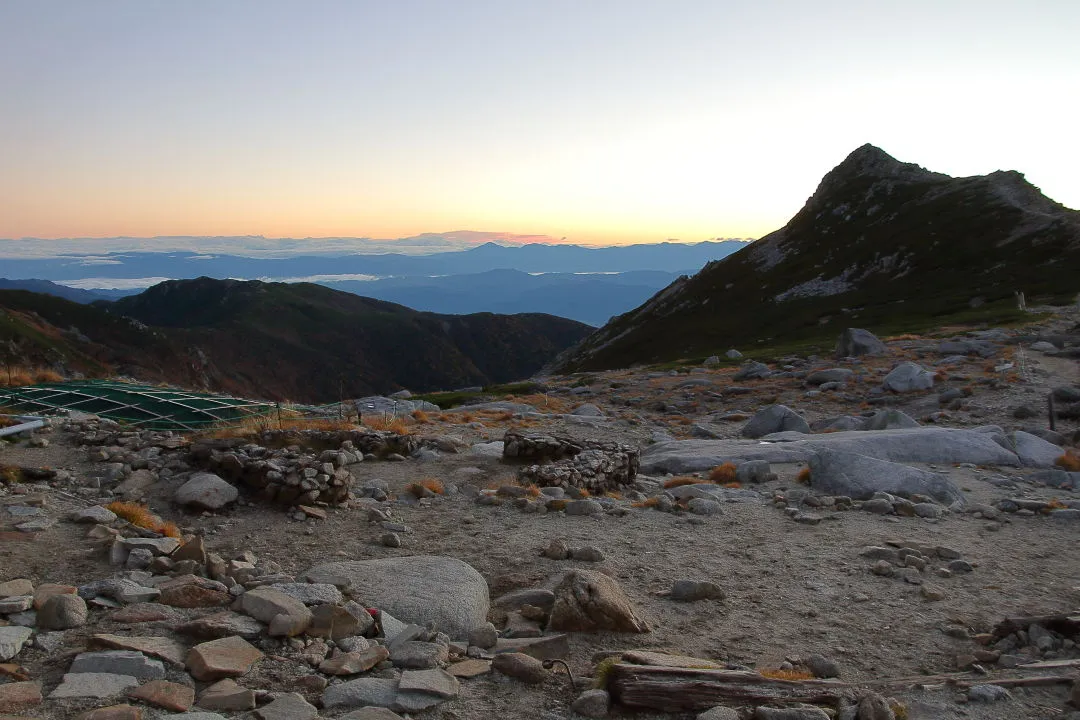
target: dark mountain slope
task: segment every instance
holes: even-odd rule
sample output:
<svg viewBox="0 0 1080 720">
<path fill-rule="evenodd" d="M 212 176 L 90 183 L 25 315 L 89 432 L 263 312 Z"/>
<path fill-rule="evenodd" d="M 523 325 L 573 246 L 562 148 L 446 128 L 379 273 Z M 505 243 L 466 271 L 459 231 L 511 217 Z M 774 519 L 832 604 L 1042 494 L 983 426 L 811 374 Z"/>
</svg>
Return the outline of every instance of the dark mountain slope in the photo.
<svg viewBox="0 0 1080 720">
<path fill-rule="evenodd" d="M 924 329 L 976 312 L 989 316 L 1013 305 L 1013 291 L 1024 291 L 1029 302 L 1070 302 L 1080 290 L 1080 214 L 1050 200 L 1016 172 L 996 172 L 986 176 L 954 178 L 898 161 L 874 146 L 862 146 L 826 176 L 804 207 L 786 226 L 729 257 L 709 264 L 692 278 L 682 278 L 633 311 L 617 318 L 556 361 L 557 370 L 599 369 L 706 355 L 735 346 L 752 349 L 756 343 L 782 344 L 834 337 L 842 327 L 853 325 L 879 331 Z"/>
<path fill-rule="evenodd" d="M 74 303 L 60 298 L 23 291 L 0 291 L 0 340 L 7 362 L 55 368 L 66 374 L 119 375 L 268 399 L 321 402 L 409 388 L 420 391 L 505 382 L 525 378 L 591 331 L 585 324 L 542 314 L 439 316 L 314 285 L 210 280 L 170 281 L 105 308 Z"/>
<path fill-rule="evenodd" d="M 580 323 L 542 314 L 503 315 L 481 314 L 459 316 L 422 313 L 395 304 L 352 295 L 316 285 L 202 279 L 162 283 L 137 296 L 119 300 L 109 309 L 151 325 L 168 328 L 170 336 L 204 355 L 206 373 L 215 386 L 267 397 L 300 400 L 330 400 L 408 387 L 414 391 L 502 382 L 528 377 L 559 352 L 584 337 L 591 328 Z"/>
<path fill-rule="evenodd" d="M 57 296 L 78 303 L 87 304 L 99 301 L 108 301 L 113 299 L 109 296 L 90 291 L 57 284 L 47 280 L 35 279 L 25 279 L 13 280 L 5 278 L 0 278 L 0 290 L 23 290 Z"/>
</svg>

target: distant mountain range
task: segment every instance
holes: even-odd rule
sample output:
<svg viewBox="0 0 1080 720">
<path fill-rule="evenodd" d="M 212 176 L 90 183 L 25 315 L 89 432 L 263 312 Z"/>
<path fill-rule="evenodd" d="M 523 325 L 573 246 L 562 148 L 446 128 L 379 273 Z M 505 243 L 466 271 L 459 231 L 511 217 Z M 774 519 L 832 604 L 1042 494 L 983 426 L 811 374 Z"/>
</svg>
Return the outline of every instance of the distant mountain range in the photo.
<svg viewBox="0 0 1080 720">
<path fill-rule="evenodd" d="M 926 330 L 959 321 L 995 321 L 1016 315 L 1015 291 L 1025 292 L 1028 304 L 1074 302 L 1080 289 L 1080 214 L 1045 197 L 1018 172 L 995 172 L 985 176 L 954 178 L 899 161 L 872 145 L 859 147 L 823 179 L 813 196 L 785 227 L 663 289 L 643 305 L 612 320 L 552 365 L 558 371 L 610 368 L 686 358 L 699 358 L 731 348 L 752 349 L 762 343 L 775 347 L 813 341 L 832 342 L 843 327 L 859 327 L 882 333 Z"/>
<path fill-rule="evenodd" d="M 500 383 L 529 377 L 558 353 L 587 335 L 592 328 L 574 321 L 542 314 L 499 315 L 488 313 L 457 315 L 426 313 L 308 283 L 282 283 L 202 279 L 164 282 L 145 292 L 101 307 L 22 290 L 0 290 L 0 343 L 14 343 L 18 361 L 95 375 L 121 375 L 274 400 L 325 402 L 406 388 L 418 391 Z"/>
<path fill-rule="evenodd" d="M 418 255 L 393 254 L 301 255 L 285 258 L 248 257 L 222 254 L 208 255 L 189 252 L 130 252 L 88 256 L 64 256 L 53 258 L 9 258 L 4 260 L 4 275 L 13 278 L 35 278 L 67 283 L 93 278 L 135 279 L 144 278 L 191 279 L 201 277 L 284 280 L 336 275 L 355 275 L 381 277 L 428 276 L 471 274 L 504 269 L 533 273 L 625 272 L 647 270 L 670 272 L 693 270 L 742 248 L 745 242 L 726 240 L 686 244 L 672 242 L 599 248 L 565 245 L 531 244 L 509 247 L 490 242 L 468 250 Z M 83 290 L 109 286 L 81 283 Z"/>
</svg>

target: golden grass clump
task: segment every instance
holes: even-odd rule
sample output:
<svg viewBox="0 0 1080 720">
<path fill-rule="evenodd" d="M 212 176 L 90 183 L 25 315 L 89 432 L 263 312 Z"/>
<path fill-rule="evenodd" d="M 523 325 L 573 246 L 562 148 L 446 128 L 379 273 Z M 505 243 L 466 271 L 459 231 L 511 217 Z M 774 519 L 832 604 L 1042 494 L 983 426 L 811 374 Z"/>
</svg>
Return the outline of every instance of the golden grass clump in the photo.
<svg viewBox="0 0 1080 720">
<path fill-rule="evenodd" d="M 805 670 L 789 670 L 770 668 L 758 669 L 758 673 L 764 677 L 772 679 L 793 681 L 814 679 L 813 674 Z"/>
<path fill-rule="evenodd" d="M 806 467 L 801 469 L 797 475 L 795 480 L 799 483 L 808 485 L 810 483 L 811 475 L 810 467 Z"/>
<path fill-rule="evenodd" d="M 363 425 L 372 430 L 392 432 L 399 435 L 404 435 L 408 433 L 405 421 L 401 418 L 373 417 L 368 417 L 363 419 Z"/>
<path fill-rule="evenodd" d="M 554 499 L 548 502 L 547 505 L 548 509 L 554 511 L 561 511 L 565 509 L 569 502 L 570 501 L 564 498 L 560 498 L 558 499 Z"/>
<path fill-rule="evenodd" d="M 736 480 L 737 468 L 733 462 L 725 462 L 711 470 L 708 476 L 708 480 L 713 483 L 720 484 L 731 483 Z"/>
<path fill-rule="evenodd" d="M 440 495 L 445 494 L 445 486 L 439 479 L 433 478 L 424 478 L 419 481 L 419 485 L 425 488 L 435 494 Z"/>
<path fill-rule="evenodd" d="M 0 469 L 0 479 L 6 484 L 15 484 L 23 481 L 23 476 L 22 469 L 17 466 L 5 466 Z"/>
<path fill-rule="evenodd" d="M 665 481 L 663 486 L 665 489 L 669 489 L 687 485 L 700 484 L 704 482 L 701 478 L 690 476 L 677 476 L 669 479 Z"/>
<path fill-rule="evenodd" d="M 430 424 L 432 421 L 430 414 L 423 410 L 414 410 L 411 414 L 413 420 L 420 424 Z"/>
<path fill-rule="evenodd" d="M 538 498 L 541 494 L 540 488 L 535 484 L 530 484 L 525 487 L 527 495 L 533 498 Z"/>
<path fill-rule="evenodd" d="M 1069 506 L 1055 497 L 1049 500 L 1045 509 L 1047 513 L 1054 511 L 1054 510 L 1067 509 Z"/>
<path fill-rule="evenodd" d="M 649 508 L 656 507 L 660 501 L 659 497 L 655 496 L 654 497 L 650 497 L 645 500 L 631 503 L 631 507 L 638 508 Z"/>
<path fill-rule="evenodd" d="M 1056 465 L 1070 472 L 1080 472 L 1080 457 L 1073 450 L 1069 449 L 1060 457 L 1055 460 Z"/>
<path fill-rule="evenodd" d="M 156 532 L 168 537 L 180 538 L 181 534 L 178 526 L 171 522 L 165 522 L 151 512 L 147 506 L 132 502 L 115 501 L 105 507 L 119 517 L 136 526 Z"/>
</svg>

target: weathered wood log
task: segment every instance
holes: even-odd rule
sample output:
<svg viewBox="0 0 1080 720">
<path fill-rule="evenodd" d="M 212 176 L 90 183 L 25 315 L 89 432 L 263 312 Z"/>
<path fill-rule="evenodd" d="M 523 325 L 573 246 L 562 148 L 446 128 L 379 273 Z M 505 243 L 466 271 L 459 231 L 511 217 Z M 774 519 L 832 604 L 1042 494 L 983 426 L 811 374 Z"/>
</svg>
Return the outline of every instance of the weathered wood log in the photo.
<svg viewBox="0 0 1080 720">
<path fill-rule="evenodd" d="M 1050 615 L 1026 616 L 1005 619 L 995 627 L 994 634 L 998 637 L 1003 637 L 1019 630 L 1025 630 L 1032 624 L 1038 624 L 1063 635 L 1070 636 L 1080 633 L 1080 615 L 1076 611 L 1064 613 Z"/>
<path fill-rule="evenodd" d="M 835 681 L 823 680 L 790 681 L 767 678 L 755 672 L 639 665 L 620 663 L 611 668 L 607 687 L 614 700 L 625 706 L 670 711 L 701 711 L 723 703 L 762 704 L 774 702 L 797 702 L 834 705 L 843 697 L 850 694 L 850 686 Z"/>
<path fill-rule="evenodd" d="M 1017 666 L 1017 669 L 1048 669 L 1061 668 L 1080 667 L 1080 659 L 1059 659 L 1040 661 L 1027 663 Z"/>
</svg>

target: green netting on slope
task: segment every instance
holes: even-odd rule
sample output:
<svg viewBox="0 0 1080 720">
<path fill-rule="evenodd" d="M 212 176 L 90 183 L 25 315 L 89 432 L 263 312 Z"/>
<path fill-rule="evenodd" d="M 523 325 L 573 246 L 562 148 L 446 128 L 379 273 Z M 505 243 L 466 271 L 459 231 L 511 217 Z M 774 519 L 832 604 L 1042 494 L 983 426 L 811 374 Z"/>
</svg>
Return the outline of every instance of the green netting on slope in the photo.
<svg viewBox="0 0 1080 720">
<path fill-rule="evenodd" d="M 213 425 L 227 425 L 247 417 L 268 414 L 276 407 L 267 403 L 224 396 L 190 392 L 175 389 L 108 381 L 95 380 L 42 384 L 12 388 L 0 388 L 0 405 L 21 412 L 45 415 L 62 409 L 92 414 L 140 427 L 161 430 L 198 430 Z"/>
</svg>

